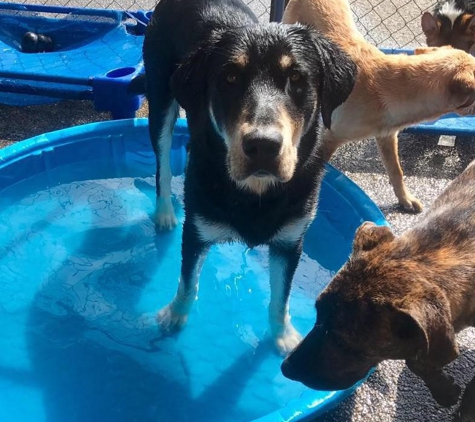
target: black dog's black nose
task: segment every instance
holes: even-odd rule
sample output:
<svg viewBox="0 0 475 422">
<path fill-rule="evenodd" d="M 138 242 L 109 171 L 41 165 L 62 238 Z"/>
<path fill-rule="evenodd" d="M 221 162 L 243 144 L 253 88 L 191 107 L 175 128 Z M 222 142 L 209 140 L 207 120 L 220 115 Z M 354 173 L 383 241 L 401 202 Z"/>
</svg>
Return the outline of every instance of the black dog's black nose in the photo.
<svg viewBox="0 0 475 422">
<path fill-rule="evenodd" d="M 278 130 L 256 130 L 244 136 L 243 141 L 243 148 L 245 155 L 252 159 L 273 159 L 279 155 L 283 141 L 283 136 Z"/>
</svg>

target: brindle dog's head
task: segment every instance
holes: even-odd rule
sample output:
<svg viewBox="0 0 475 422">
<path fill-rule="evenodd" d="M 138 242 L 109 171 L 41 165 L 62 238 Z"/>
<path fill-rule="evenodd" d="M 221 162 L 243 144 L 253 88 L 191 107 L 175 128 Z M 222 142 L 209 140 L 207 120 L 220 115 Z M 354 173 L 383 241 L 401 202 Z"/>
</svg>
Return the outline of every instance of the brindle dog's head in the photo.
<svg viewBox="0 0 475 422">
<path fill-rule="evenodd" d="M 450 319 L 450 307 L 445 298 L 435 286 L 425 281 L 426 272 L 411 261 L 411 250 L 404 247 L 400 249 L 391 230 L 387 227 L 365 223 L 358 230 L 355 236 L 352 256 L 316 301 L 317 322 L 312 330 L 282 364 L 282 372 L 288 378 L 299 381 L 311 388 L 324 390 L 345 389 L 365 377 L 372 367 L 387 359 L 421 359 L 438 369 L 455 358 L 458 352 Z M 397 256 L 402 259 L 393 259 Z"/>
<path fill-rule="evenodd" d="M 258 194 L 265 192 L 271 185 L 288 182 L 293 176 L 299 159 L 299 147 L 302 136 L 313 127 L 321 112 L 325 126 L 330 127 L 332 111 L 346 100 L 353 87 L 356 70 L 354 63 L 332 43 L 312 29 L 300 25 L 258 24 L 235 29 L 214 32 L 184 60 L 172 78 L 173 92 L 179 103 L 186 110 L 191 131 L 210 127 L 221 137 L 226 149 L 228 174 L 237 184 Z M 317 141 L 315 132 L 313 142 Z"/>
</svg>

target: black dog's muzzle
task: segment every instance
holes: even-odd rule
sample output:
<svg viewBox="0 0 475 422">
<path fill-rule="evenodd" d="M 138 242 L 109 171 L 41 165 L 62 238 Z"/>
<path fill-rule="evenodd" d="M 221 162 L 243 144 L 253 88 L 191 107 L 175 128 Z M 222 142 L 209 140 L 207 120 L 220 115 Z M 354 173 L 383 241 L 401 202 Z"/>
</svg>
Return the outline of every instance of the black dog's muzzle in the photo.
<svg viewBox="0 0 475 422">
<path fill-rule="evenodd" d="M 281 154 L 283 143 L 283 136 L 281 132 L 274 128 L 267 128 L 263 127 L 254 130 L 243 136 L 242 147 L 245 155 L 248 160 L 248 169 L 250 174 L 258 177 L 277 176 L 279 155 Z"/>
</svg>

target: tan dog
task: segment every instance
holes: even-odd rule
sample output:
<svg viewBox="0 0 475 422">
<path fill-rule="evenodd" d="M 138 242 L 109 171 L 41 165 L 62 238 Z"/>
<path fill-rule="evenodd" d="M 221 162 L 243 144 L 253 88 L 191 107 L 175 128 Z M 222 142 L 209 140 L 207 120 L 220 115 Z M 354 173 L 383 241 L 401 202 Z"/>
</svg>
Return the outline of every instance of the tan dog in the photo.
<svg viewBox="0 0 475 422">
<path fill-rule="evenodd" d="M 326 131 L 323 141 L 323 158 L 329 159 L 339 146 L 348 142 L 375 137 L 382 160 L 385 166 L 395 193 L 401 205 L 408 211 L 419 212 L 423 209 L 421 202 L 410 193 L 404 184 L 403 175 L 398 156 L 398 132 L 404 128 L 416 123 L 435 119 L 449 112 L 455 112 L 459 114 L 471 114 L 472 110 L 468 107 L 475 101 L 475 58 L 464 52 L 449 47 L 416 49 L 415 55 L 386 55 L 365 40 L 355 26 L 347 0 L 290 0 L 284 14 L 283 23 L 291 23 L 300 22 L 312 25 L 339 45 L 356 63 L 358 70 L 358 76 L 353 90 L 346 102 L 332 112 L 331 119 L 331 129 Z"/>
</svg>

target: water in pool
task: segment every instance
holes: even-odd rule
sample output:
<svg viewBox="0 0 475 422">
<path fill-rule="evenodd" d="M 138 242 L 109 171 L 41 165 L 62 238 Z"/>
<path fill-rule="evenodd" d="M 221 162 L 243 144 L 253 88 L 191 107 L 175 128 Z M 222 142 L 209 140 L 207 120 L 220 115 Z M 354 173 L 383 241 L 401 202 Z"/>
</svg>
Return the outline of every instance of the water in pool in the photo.
<svg viewBox="0 0 475 422">
<path fill-rule="evenodd" d="M 71 181 L 47 188 L 51 174 L 27 180 L 2 193 L 0 217 L 0 422 L 113 422 L 249 421 L 281 408 L 305 390 L 301 384 L 287 380 L 280 374 L 281 357 L 276 354 L 267 338 L 268 264 L 266 248 L 247 249 L 241 244 L 215 246 L 211 251 L 202 271 L 199 296 L 186 328 L 174 338 L 160 335 L 155 319 L 156 311 L 168 302 L 175 294 L 179 273 L 181 231 L 156 234 L 150 215 L 154 207 L 153 179 L 136 177 L 101 178 L 93 180 Z M 315 320 L 314 299 L 333 274 L 304 253 L 295 278 L 291 301 L 293 323 L 304 333 L 310 329 Z M 181 178 L 174 178 L 177 214 L 183 220 Z M 316 401 L 328 395 L 323 393 L 314 393 Z"/>
</svg>

